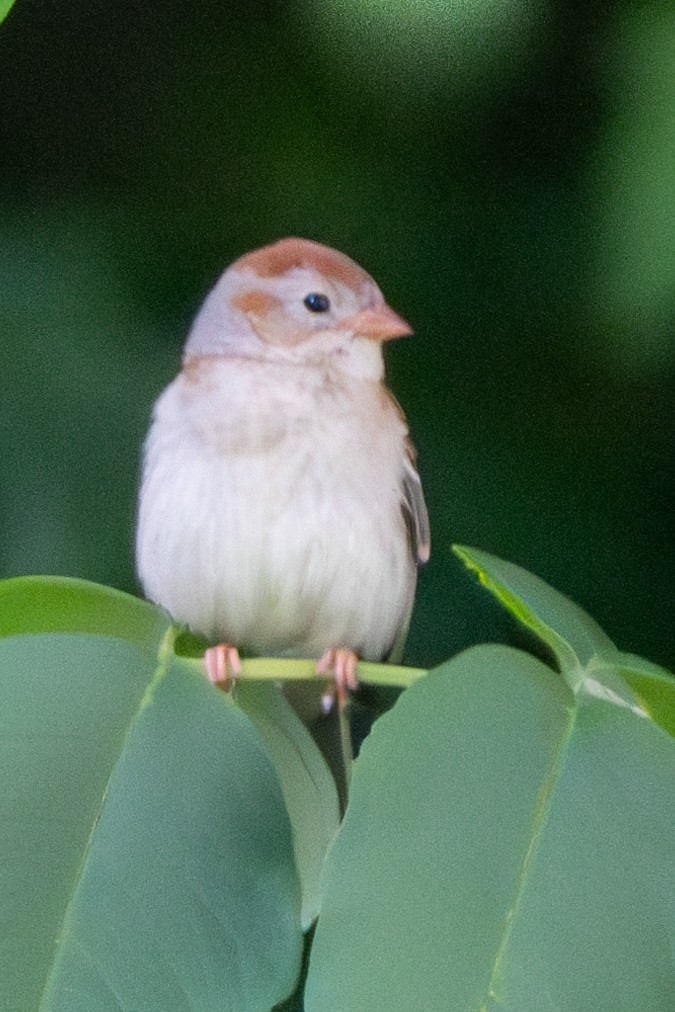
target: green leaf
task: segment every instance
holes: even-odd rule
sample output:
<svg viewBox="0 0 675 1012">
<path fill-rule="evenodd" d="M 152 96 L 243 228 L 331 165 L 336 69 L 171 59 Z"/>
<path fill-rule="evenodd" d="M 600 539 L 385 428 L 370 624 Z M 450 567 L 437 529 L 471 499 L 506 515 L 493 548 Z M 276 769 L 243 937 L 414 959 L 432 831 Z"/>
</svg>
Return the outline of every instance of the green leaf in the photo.
<svg viewBox="0 0 675 1012">
<path fill-rule="evenodd" d="M 577 605 L 532 574 L 513 564 L 472 548 L 454 546 L 453 550 L 466 565 L 477 573 L 482 584 L 493 593 L 504 606 L 552 651 L 568 684 L 579 697 L 599 697 L 649 718 L 671 733 L 675 733 L 675 680 L 669 672 L 646 660 L 618 650 L 594 620 Z"/>
<path fill-rule="evenodd" d="M 14 0 L 0 0 L 0 23 L 4 20 L 12 7 L 14 3 Z"/>
<path fill-rule="evenodd" d="M 251 722 L 188 663 L 173 656 L 170 635 L 157 640 L 164 618 L 153 608 L 126 596 L 67 580 L 59 589 L 69 600 L 67 625 L 95 628 L 109 612 L 110 635 L 75 632 L 4 635 L 0 648 L 0 1006 L 18 1012 L 143 1008 L 268 1009 L 292 990 L 299 971 L 302 943 L 299 919 L 300 902 L 289 823 L 274 768 Z M 37 628 L 59 624 L 54 582 L 34 580 L 0 588 L 5 624 L 24 630 L 29 624 L 28 588 Z M 113 632 L 115 611 L 121 623 Z"/>
<path fill-rule="evenodd" d="M 618 670 L 622 678 L 631 686 L 643 709 L 650 718 L 675 737 L 675 679 L 670 672 L 640 657 L 629 654 L 621 654 Z"/>
<path fill-rule="evenodd" d="M 339 802 L 335 782 L 320 751 L 302 722 L 276 685 L 242 679 L 236 687 L 236 702 L 249 717 L 267 748 L 278 775 L 292 828 L 296 863 L 302 888 L 302 927 L 306 930 L 319 913 L 319 876 L 325 855 L 337 832 L 340 820 Z"/>
<path fill-rule="evenodd" d="M 590 695 L 577 698 L 559 675 L 531 656 L 502 646 L 483 646 L 466 651 L 404 692 L 392 710 L 377 722 L 355 765 L 347 814 L 327 861 L 324 896 L 311 957 L 306 994 L 307 1012 L 363 1010 L 526 1010 L 672 1009 L 675 999 L 672 953 L 675 945 L 675 857 L 672 846 L 675 821 L 672 800 L 675 765 L 674 743 L 659 727 L 627 708 Z"/>
<path fill-rule="evenodd" d="M 550 648 L 573 688 L 579 677 L 579 669 L 598 657 L 608 660 L 614 660 L 619 651 L 595 621 L 575 603 L 534 575 L 516 565 L 474 548 L 455 545 L 452 550 L 467 566 L 477 574 L 481 583 L 524 625 Z"/>
<path fill-rule="evenodd" d="M 10 636 L 24 633 L 77 632 L 115 636 L 149 649 L 155 655 L 162 639 L 171 625 L 171 619 L 166 613 L 150 604 L 115 589 L 98 585 L 84 580 L 61 577 L 41 577 L 29 576 L 0 581 L 0 636 Z"/>
</svg>

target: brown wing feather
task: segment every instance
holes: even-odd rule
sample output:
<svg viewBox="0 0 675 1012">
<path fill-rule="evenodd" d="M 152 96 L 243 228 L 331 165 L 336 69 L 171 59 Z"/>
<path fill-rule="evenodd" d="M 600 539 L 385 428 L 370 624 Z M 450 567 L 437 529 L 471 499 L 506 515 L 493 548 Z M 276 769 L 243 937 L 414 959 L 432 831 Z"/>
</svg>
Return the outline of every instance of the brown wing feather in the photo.
<svg viewBox="0 0 675 1012">
<path fill-rule="evenodd" d="M 416 465 L 416 451 L 409 437 L 406 443 L 407 456 L 404 464 L 403 485 L 404 497 L 402 507 L 409 533 L 412 553 L 419 565 L 428 561 L 430 554 L 430 531 L 428 513 L 423 493 L 421 482 Z"/>
<path fill-rule="evenodd" d="M 430 529 L 428 513 L 420 479 L 417 469 L 417 453 L 408 434 L 405 443 L 406 454 L 402 478 L 403 500 L 401 506 L 408 533 L 411 553 L 418 565 L 426 563 L 430 556 Z M 383 383 L 382 390 L 407 428 L 407 419 L 401 406 L 389 389 Z"/>
</svg>

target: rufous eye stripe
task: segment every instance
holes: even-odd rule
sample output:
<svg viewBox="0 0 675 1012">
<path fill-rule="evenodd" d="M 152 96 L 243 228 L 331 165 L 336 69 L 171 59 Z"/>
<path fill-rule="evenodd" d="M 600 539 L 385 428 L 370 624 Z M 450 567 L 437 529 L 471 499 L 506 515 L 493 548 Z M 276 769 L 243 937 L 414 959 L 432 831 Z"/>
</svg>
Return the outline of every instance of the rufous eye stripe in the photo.
<svg viewBox="0 0 675 1012">
<path fill-rule="evenodd" d="M 251 290 L 233 296 L 231 300 L 233 306 L 245 313 L 251 313 L 257 315 L 263 315 L 280 306 L 282 301 L 278 298 L 266 292 L 258 290 Z"/>
</svg>

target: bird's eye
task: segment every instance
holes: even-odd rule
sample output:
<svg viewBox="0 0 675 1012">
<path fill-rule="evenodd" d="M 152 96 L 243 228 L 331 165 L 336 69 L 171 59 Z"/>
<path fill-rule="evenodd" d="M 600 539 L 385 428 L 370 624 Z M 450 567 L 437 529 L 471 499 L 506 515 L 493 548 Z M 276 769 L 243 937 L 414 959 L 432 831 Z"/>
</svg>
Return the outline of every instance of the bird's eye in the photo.
<svg viewBox="0 0 675 1012">
<path fill-rule="evenodd" d="M 311 292 L 302 300 L 307 309 L 314 313 L 320 313 L 327 312 L 330 308 L 330 301 L 328 297 L 321 293 Z"/>
</svg>

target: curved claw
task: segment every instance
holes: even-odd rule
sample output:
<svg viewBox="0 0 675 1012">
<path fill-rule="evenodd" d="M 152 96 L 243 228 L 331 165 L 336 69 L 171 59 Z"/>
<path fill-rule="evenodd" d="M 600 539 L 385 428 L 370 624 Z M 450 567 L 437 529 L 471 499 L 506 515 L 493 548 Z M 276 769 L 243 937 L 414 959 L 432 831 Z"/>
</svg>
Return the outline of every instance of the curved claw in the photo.
<svg viewBox="0 0 675 1012">
<path fill-rule="evenodd" d="M 204 656 L 204 664 L 209 681 L 213 684 L 221 687 L 228 691 L 232 688 L 236 677 L 241 673 L 241 662 L 237 648 L 228 644 L 219 644 L 206 650 Z"/>
<path fill-rule="evenodd" d="M 328 648 L 317 664 L 316 670 L 318 674 L 326 674 L 333 673 L 335 681 L 335 692 L 329 691 L 322 698 L 322 707 L 325 712 L 329 712 L 332 706 L 333 700 L 336 694 L 340 708 L 344 709 L 348 700 L 348 693 L 359 688 L 356 673 L 358 658 L 353 650 L 346 648 Z"/>
</svg>

